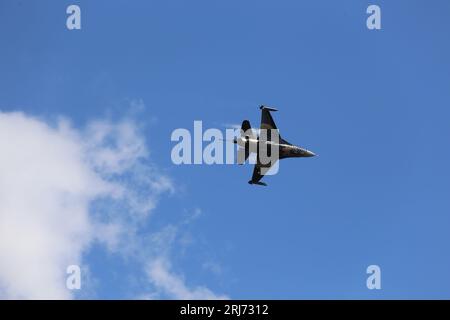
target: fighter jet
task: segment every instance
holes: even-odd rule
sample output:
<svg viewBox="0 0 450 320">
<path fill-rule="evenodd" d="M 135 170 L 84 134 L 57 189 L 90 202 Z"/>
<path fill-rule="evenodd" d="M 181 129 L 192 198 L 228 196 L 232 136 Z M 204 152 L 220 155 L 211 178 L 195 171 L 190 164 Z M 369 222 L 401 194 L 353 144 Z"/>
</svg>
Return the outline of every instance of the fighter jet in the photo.
<svg viewBox="0 0 450 320">
<path fill-rule="evenodd" d="M 248 158 L 251 153 L 256 153 L 256 161 L 251 180 L 247 182 L 250 184 L 266 186 L 268 185 L 260 180 L 279 159 L 305 157 L 314 157 L 316 154 L 304 148 L 292 144 L 280 137 L 279 132 L 270 112 L 279 111 L 273 108 L 262 105 L 260 106 L 261 112 L 261 119 L 260 132 L 259 136 L 255 135 L 248 120 L 243 120 L 241 128 L 241 136 L 232 141 L 240 146 L 239 150 L 241 156 L 238 155 L 238 163 L 243 164 Z M 269 162 L 265 162 L 261 161 L 261 156 L 262 149 L 270 158 L 271 150 L 278 151 L 277 157 Z M 266 134 L 263 134 L 264 129 Z M 277 150 L 270 148 L 277 148 Z"/>
</svg>

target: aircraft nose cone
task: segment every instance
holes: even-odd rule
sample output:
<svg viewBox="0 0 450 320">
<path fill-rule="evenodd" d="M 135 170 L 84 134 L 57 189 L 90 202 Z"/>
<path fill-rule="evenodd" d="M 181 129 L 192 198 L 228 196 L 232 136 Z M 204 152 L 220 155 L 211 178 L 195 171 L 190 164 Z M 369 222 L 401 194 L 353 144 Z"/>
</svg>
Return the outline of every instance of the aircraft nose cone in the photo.
<svg viewBox="0 0 450 320">
<path fill-rule="evenodd" d="M 313 157 L 317 155 L 313 152 L 308 150 L 306 150 L 306 156 L 309 157 Z"/>
</svg>

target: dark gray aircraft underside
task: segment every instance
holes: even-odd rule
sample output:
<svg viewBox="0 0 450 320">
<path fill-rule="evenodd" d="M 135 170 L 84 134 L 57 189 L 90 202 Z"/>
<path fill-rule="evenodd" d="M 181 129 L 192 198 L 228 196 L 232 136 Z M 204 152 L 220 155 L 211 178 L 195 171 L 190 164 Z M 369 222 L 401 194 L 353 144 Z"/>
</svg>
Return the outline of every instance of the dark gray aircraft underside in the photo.
<svg viewBox="0 0 450 320">
<path fill-rule="evenodd" d="M 252 131 L 249 120 L 243 120 L 241 128 L 241 136 L 235 139 L 234 143 L 238 144 L 242 153 L 242 159 L 238 159 L 238 163 L 242 164 L 247 160 L 251 153 L 256 153 L 256 163 L 254 167 L 253 174 L 249 184 L 262 185 L 266 186 L 267 184 L 260 181 L 272 166 L 279 160 L 287 158 L 312 157 L 316 154 L 306 149 L 292 144 L 280 137 L 279 132 L 270 112 L 278 110 L 265 106 L 260 106 L 261 112 L 261 118 L 260 133 L 258 137 Z M 275 154 L 268 162 L 267 158 L 271 156 L 274 150 L 279 154 Z"/>
</svg>

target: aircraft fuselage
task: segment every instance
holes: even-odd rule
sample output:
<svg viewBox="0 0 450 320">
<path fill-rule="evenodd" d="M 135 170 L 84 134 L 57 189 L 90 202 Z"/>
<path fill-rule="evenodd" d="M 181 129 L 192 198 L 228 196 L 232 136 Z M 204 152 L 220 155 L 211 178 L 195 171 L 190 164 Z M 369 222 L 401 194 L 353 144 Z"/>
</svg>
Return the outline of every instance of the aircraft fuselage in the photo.
<svg viewBox="0 0 450 320">
<path fill-rule="evenodd" d="M 285 158 L 300 157 L 312 157 L 316 154 L 304 148 L 290 144 L 284 141 L 282 143 L 278 143 L 271 141 L 260 141 L 260 138 L 253 139 L 246 137 L 240 137 L 236 142 L 239 146 L 246 147 L 252 153 L 257 153 L 258 155 L 262 143 L 267 150 L 270 150 L 271 147 L 278 147 L 279 157 L 281 159 Z"/>
</svg>

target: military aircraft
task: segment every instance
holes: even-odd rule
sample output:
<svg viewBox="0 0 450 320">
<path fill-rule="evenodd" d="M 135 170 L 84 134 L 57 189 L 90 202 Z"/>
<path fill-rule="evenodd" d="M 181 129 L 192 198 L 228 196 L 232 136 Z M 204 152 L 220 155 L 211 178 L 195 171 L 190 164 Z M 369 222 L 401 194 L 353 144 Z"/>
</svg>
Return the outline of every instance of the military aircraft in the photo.
<svg viewBox="0 0 450 320">
<path fill-rule="evenodd" d="M 258 185 L 267 186 L 267 184 L 260 181 L 268 171 L 279 159 L 303 157 L 314 157 L 316 154 L 304 148 L 292 144 L 283 139 L 279 136 L 279 132 L 270 112 L 279 110 L 262 105 L 260 106 L 261 112 L 261 123 L 259 136 L 255 135 L 248 120 L 243 120 L 241 128 L 241 134 L 239 138 L 235 138 L 233 142 L 242 148 L 238 148 L 242 155 L 240 157 L 238 153 L 238 163 L 243 164 L 248 158 L 251 153 L 256 153 L 256 161 L 251 180 L 247 183 Z M 263 149 L 270 158 L 272 150 L 278 151 L 277 157 L 269 162 L 261 162 L 261 153 Z M 264 129 L 266 134 L 262 133 Z"/>
</svg>

